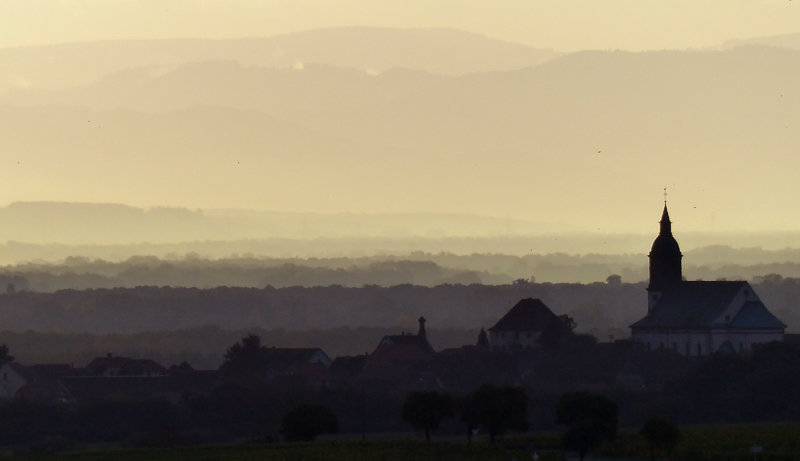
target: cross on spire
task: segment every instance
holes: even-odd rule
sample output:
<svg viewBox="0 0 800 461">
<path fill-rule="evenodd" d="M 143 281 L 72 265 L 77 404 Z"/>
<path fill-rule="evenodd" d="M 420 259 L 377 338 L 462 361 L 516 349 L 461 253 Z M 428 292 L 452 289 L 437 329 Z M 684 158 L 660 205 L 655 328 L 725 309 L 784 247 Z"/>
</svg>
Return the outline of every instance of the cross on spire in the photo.
<svg viewBox="0 0 800 461">
<path fill-rule="evenodd" d="M 664 190 L 664 202 L 666 206 L 667 198 L 667 188 L 665 185 Z"/>
</svg>

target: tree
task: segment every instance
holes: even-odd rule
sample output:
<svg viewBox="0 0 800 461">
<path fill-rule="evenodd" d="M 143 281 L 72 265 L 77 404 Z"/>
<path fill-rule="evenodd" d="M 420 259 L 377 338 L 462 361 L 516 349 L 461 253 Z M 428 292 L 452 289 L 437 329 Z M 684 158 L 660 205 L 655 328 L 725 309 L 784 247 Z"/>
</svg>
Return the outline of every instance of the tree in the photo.
<svg viewBox="0 0 800 461">
<path fill-rule="evenodd" d="M 9 354 L 9 349 L 7 345 L 6 344 L 2 344 L 1 346 L 0 344 L 0 365 L 2 365 L 9 362 L 13 362 L 14 361 L 14 357 Z"/>
<path fill-rule="evenodd" d="M 260 337 L 256 335 L 250 334 L 239 341 L 229 348 L 224 355 L 226 362 L 238 364 L 258 364 L 263 354 L 263 348 L 260 342 Z"/>
<path fill-rule="evenodd" d="M 566 447 L 578 451 L 580 459 L 582 461 L 590 450 L 596 448 L 604 441 L 610 441 L 615 438 L 617 429 L 617 407 L 615 403 L 602 396 L 587 392 L 563 393 L 557 404 L 557 422 L 568 426 L 564 441 Z"/>
<path fill-rule="evenodd" d="M 430 442 L 430 431 L 437 429 L 444 418 L 453 417 L 453 402 L 450 396 L 444 393 L 440 393 L 433 391 L 428 392 L 410 392 L 402 408 L 402 419 L 416 428 L 424 430 L 426 438 L 426 441 Z"/>
<path fill-rule="evenodd" d="M 288 441 L 312 441 L 319 435 L 324 434 L 337 433 L 339 429 L 338 420 L 336 416 L 331 409 L 323 405 L 307 404 L 296 407 L 289 412 L 283 415 L 280 431 L 281 435 Z"/>
<path fill-rule="evenodd" d="M 250 334 L 228 348 L 224 355 L 225 361 L 220 369 L 231 377 L 248 380 L 244 378 L 250 377 L 262 367 L 265 361 L 266 347 L 262 346 L 260 337 L 256 335 Z"/>
<path fill-rule="evenodd" d="M 655 449 L 662 449 L 668 454 L 672 452 L 680 437 L 680 433 L 678 427 L 670 421 L 660 417 L 652 417 L 645 421 L 639 433 L 647 440 L 650 445 L 650 456 L 651 460 L 655 459 Z"/>
<path fill-rule="evenodd" d="M 461 419 L 468 424 L 468 430 L 477 425 L 483 428 L 489 433 L 491 443 L 495 441 L 496 436 L 501 435 L 509 430 L 524 431 L 528 429 L 527 413 L 528 399 L 525 389 L 521 387 L 497 387 L 489 385 L 483 385 L 464 401 L 466 405 L 462 407 Z"/>
<path fill-rule="evenodd" d="M 538 343 L 544 348 L 548 350 L 556 350 L 566 341 L 574 336 L 574 330 L 577 325 L 574 319 L 568 315 L 564 314 L 554 319 L 542 332 Z"/>
</svg>

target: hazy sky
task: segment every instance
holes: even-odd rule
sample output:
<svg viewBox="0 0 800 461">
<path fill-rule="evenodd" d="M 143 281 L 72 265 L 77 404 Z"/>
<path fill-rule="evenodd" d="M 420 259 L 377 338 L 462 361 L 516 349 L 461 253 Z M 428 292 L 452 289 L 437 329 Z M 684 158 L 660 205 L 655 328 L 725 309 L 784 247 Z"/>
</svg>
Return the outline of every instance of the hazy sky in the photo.
<svg viewBox="0 0 800 461">
<path fill-rule="evenodd" d="M 796 178 L 800 115 L 800 60 L 788 50 L 755 55 L 708 56 L 723 53 L 584 53 L 536 76 L 542 86 L 530 87 L 526 72 L 486 75 L 486 86 L 466 77 L 453 86 L 413 72 L 384 80 L 409 98 L 383 114 L 384 100 L 376 104 L 377 86 L 357 104 L 365 84 L 362 76 L 317 69 L 289 76 L 261 70 L 258 79 L 247 79 L 248 72 L 216 62 L 186 72 L 206 85 L 196 91 L 180 80 L 184 74 L 139 86 L 125 86 L 143 76 L 105 81 L 86 93 L 37 93 L 49 66 L 62 62 L 88 72 L 119 54 L 52 56 L 6 49 L 9 65 L 0 68 L 0 83 L 12 83 L 7 106 L 1 105 L 0 146 L 0 206 L 19 200 L 47 200 L 121 202 L 139 206 L 171 205 L 204 208 L 254 208 L 303 212 L 436 212 L 469 213 L 569 224 L 582 217 L 579 229 L 651 231 L 660 213 L 661 187 L 671 187 L 676 218 L 693 230 L 798 229 Z M 354 25 L 394 27 L 449 27 L 563 52 L 588 49 L 632 51 L 715 47 L 729 40 L 800 32 L 800 0 L 67 0 L 0 0 L 0 47 L 115 39 L 264 37 L 303 30 Z M 255 88 L 239 98 L 225 75 Z M 337 89 L 344 81 L 352 93 L 318 90 L 328 84 Z M 550 100 L 554 106 L 543 113 L 528 109 Z M 38 59 L 39 64 L 17 70 L 25 58 Z M 537 170 L 549 172 L 536 178 L 536 190 L 527 185 Z M 536 97 L 527 105 L 518 102 L 523 92 Z M 375 110 L 362 113 L 348 108 L 351 103 Z M 150 168 L 138 178 L 134 173 L 143 164 Z M 493 102 L 488 114 L 481 96 Z M 426 142 L 441 135 L 448 143 Z M 325 57 L 342 50 L 321 49 Z M 187 109 L 219 105 L 226 109 Z M 768 160 L 753 162 L 758 151 Z M 258 53 L 284 52 L 276 47 Z M 252 95 L 265 96 L 259 106 Z M 624 81 L 640 82 L 631 89 Z M 405 130 L 417 137 L 405 140 Z"/>
<path fill-rule="evenodd" d="M 320 27 L 359 25 L 404 27 L 439 26 L 459 28 L 529 45 L 571 51 L 582 49 L 623 49 L 634 50 L 714 46 L 727 39 L 797 32 L 800 28 L 800 1 L 782 0 L 421 0 L 0 0 L 0 47 L 104 39 L 187 37 L 222 38 L 264 36 Z"/>
</svg>

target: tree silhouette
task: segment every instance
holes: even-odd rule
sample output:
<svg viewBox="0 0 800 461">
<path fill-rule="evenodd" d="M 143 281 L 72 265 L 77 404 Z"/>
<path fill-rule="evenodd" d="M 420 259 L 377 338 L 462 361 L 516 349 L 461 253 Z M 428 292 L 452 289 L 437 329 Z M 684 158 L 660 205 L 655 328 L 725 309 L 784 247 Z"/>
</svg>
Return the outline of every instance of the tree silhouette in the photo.
<svg viewBox="0 0 800 461">
<path fill-rule="evenodd" d="M 262 346 L 260 337 L 252 334 L 250 334 L 233 345 L 225 352 L 224 356 L 225 360 L 220 369 L 228 375 L 233 377 L 244 378 L 253 374 L 263 365 L 265 361 L 266 347 Z"/>
<path fill-rule="evenodd" d="M 450 396 L 444 393 L 440 393 L 433 391 L 428 392 L 410 392 L 402 408 L 402 419 L 416 428 L 424 430 L 426 438 L 426 441 L 430 441 L 430 431 L 437 429 L 444 418 L 453 417 L 454 411 L 453 402 Z"/>
<path fill-rule="evenodd" d="M 602 396 L 587 392 L 563 393 L 557 404 L 557 422 L 568 426 L 564 441 L 566 447 L 578 451 L 581 461 L 590 450 L 597 447 L 605 440 L 609 441 L 615 439 L 617 428 L 617 407 L 615 403 Z"/>
<path fill-rule="evenodd" d="M 528 430 L 527 412 L 528 398 L 525 389 L 520 387 L 497 387 L 489 385 L 483 385 L 465 400 L 466 405 L 462 409 L 462 418 L 469 426 L 477 424 L 488 432 L 491 442 L 495 441 L 496 436 L 501 435 L 509 430 L 524 431 Z M 463 411 L 467 411 L 466 415 Z"/>
<path fill-rule="evenodd" d="M 307 404 L 298 406 L 283 416 L 280 431 L 281 435 L 288 441 L 313 441 L 318 435 L 332 433 L 337 433 L 339 429 L 337 417 L 330 408 L 322 405 Z"/>
<path fill-rule="evenodd" d="M 574 337 L 574 330 L 577 325 L 574 319 L 568 315 L 564 314 L 554 319 L 547 328 L 543 330 L 541 335 L 538 341 L 541 346 L 547 350 L 556 350 L 566 341 Z"/>
<path fill-rule="evenodd" d="M 2 344 L 1 346 L 0 344 L 0 365 L 2 365 L 9 362 L 13 362 L 14 361 L 14 357 L 10 355 L 8 346 L 6 344 Z"/>
<path fill-rule="evenodd" d="M 655 459 L 655 449 L 662 449 L 668 454 L 672 452 L 680 437 L 680 433 L 678 427 L 672 422 L 660 417 L 652 417 L 645 421 L 639 433 L 647 440 L 650 445 L 650 456 L 651 460 Z"/>
</svg>

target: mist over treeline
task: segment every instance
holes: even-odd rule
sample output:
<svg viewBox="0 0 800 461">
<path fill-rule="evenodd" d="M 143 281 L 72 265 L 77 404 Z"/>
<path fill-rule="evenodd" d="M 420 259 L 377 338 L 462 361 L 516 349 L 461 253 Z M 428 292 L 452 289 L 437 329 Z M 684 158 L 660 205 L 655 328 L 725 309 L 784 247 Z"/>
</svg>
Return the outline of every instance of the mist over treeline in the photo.
<svg viewBox="0 0 800 461">
<path fill-rule="evenodd" d="M 0 294 L 0 336 L 22 361 L 45 363 L 85 360 L 109 352 L 137 357 L 157 358 L 167 364 L 187 361 L 193 365 L 215 367 L 226 347 L 247 332 L 257 332 L 267 345 L 278 347 L 321 347 L 332 356 L 371 352 L 384 334 L 416 333 L 418 317 L 426 316 L 429 340 L 436 350 L 476 343 L 478 329 L 492 327 L 518 300 L 529 297 L 539 298 L 558 315 L 566 314 L 575 320 L 578 332 L 591 334 L 601 341 L 626 338 L 630 335 L 628 326 L 646 313 L 646 283 L 617 283 L 613 280 L 607 283 L 565 284 L 518 282 L 504 285 L 452 284 L 429 287 L 402 285 L 390 287 L 368 286 L 357 288 L 337 286 L 326 287 L 252 288 L 219 287 L 213 289 L 150 287 L 58 291 L 54 293 L 21 292 Z M 800 315 L 796 301 L 800 296 L 800 278 L 787 278 L 774 274 L 754 281 L 753 287 L 770 311 L 787 324 L 789 332 L 799 331 Z"/>
<path fill-rule="evenodd" d="M 557 314 L 574 316 L 580 331 L 623 337 L 628 335 L 628 325 L 641 318 L 646 309 L 645 282 L 625 283 L 611 280 L 606 283 L 576 284 L 533 283 L 521 281 L 506 285 L 450 284 L 427 287 L 407 284 L 388 287 L 372 285 L 355 288 L 341 286 L 273 288 L 218 287 L 209 289 L 145 286 L 125 288 L 78 290 L 62 290 L 52 293 L 18 292 L 0 294 L 0 324 L 8 331 L 53 331 L 83 333 L 126 333 L 188 329 L 214 325 L 224 329 L 275 328 L 298 331 L 344 327 L 384 327 L 394 325 L 406 325 L 413 331 L 421 314 L 426 317 L 431 328 L 451 328 L 474 329 L 492 326 L 510 307 L 523 298 L 540 298 Z M 800 279 L 773 275 L 756 280 L 752 285 L 767 306 L 792 329 L 800 323 L 796 300 L 800 295 Z"/>
<path fill-rule="evenodd" d="M 153 256 L 135 256 L 119 261 L 81 256 L 70 256 L 56 262 L 39 261 L 10 265 L 0 268 L 0 288 L 26 291 L 47 292 L 66 289 L 85 289 L 148 286 L 163 286 L 208 288 L 227 286 L 263 288 L 342 286 L 346 287 L 411 285 L 434 286 L 445 284 L 508 284 L 515 281 L 554 283 L 584 283 L 605 282 L 610 275 L 619 275 L 622 281 L 635 283 L 648 279 L 647 256 L 643 254 L 579 254 L 556 253 L 519 255 L 496 253 L 461 253 L 412 251 L 408 253 L 384 254 L 356 257 L 324 257 L 290 258 L 239 255 L 217 258 L 204 257 L 195 252 L 179 255 Z M 757 281 L 774 273 L 784 277 L 800 277 L 800 249 L 767 250 L 760 248 L 735 248 L 717 245 L 695 249 L 685 253 L 684 273 L 688 279 L 715 280 L 721 279 Z"/>
</svg>

